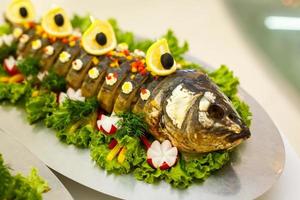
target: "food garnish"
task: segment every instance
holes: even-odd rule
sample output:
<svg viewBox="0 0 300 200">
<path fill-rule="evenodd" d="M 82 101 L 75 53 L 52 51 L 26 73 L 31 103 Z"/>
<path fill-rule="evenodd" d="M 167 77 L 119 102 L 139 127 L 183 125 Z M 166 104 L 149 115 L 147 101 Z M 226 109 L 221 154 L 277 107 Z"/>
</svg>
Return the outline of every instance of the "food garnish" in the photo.
<svg viewBox="0 0 300 200">
<path fill-rule="evenodd" d="M 31 1 L 29 0 L 12 0 L 7 9 L 6 8 L 5 16 L 9 21 L 13 23 L 20 24 L 28 22 L 34 21 L 35 15 L 35 11 L 34 6 L 33 6 Z"/>
<path fill-rule="evenodd" d="M 82 44 L 84 49 L 89 53 L 93 55 L 102 55 L 107 53 L 115 48 L 117 44 L 116 41 L 115 34 L 110 24 L 106 21 L 98 20 L 94 20 L 90 26 L 84 33 L 82 39 Z"/>
<path fill-rule="evenodd" d="M 178 154 L 178 151 L 176 147 L 172 147 L 172 146 L 169 140 L 166 140 L 161 143 L 159 141 L 155 140 L 148 149 L 147 152 L 147 162 L 152 166 L 155 168 L 161 168 L 159 169 L 164 170 L 168 169 L 173 166 L 176 162 Z"/>
<path fill-rule="evenodd" d="M 52 36 L 61 38 L 64 37 L 69 36 L 72 32 L 72 26 L 70 21 L 65 10 L 59 7 L 58 7 L 51 9 L 43 16 L 41 24 L 45 32 Z"/>
<path fill-rule="evenodd" d="M 166 76 L 175 72 L 177 68 L 176 63 L 170 52 L 167 41 L 166 39 L 160 39 L 150 46 L 148 50 L 147 51 L 146 57 L 147 69 L 149 71 L 154 75 L 162 76 Z"/>
</svg>

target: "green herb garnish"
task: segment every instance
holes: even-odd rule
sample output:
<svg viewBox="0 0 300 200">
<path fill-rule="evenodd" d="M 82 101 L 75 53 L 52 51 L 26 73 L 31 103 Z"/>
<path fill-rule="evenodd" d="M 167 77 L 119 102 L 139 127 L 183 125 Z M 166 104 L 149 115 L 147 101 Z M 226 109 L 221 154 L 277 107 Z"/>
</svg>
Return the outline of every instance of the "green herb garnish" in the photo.
<svg viewBox="0 0 300 200">
<path fill-rule="evenodd" d="M 41 83 L 41 87 L 51 91 L 58 92 L 67 90 L 66 89 L 66 82 L 65 78 L 56 74 L 55 72 L 51 71 L 44 77 L 44 78 Z"/>
<path fill-rule="evenodd" d="M 119 128 L 116 134 L 117 139 L 118 138 L 121 138 L 127 135 L 135 137 L 139 137 L 145 134 L 148 130 L 148 126 L 145 122 L 144 120 L 144 116 L 140 114 L 135 114 L 131 112 L 127 112 L 117 115 L 122 119 L 118 121 L 118 124 Z"/>
<path fill-rule="evenodd" d="M 39 60 L 38 58 L 28 57 L 29 58 L 25 58 L 17 62 L 17 66 L 21 73 L 26 76 L 31 76 L 29 75 L 35 76 L 37 75 L 40 69 L 39 68 Z"/>
<path fill-rule="evenodd" d="M 81 101 L 75 101 L 68 99 L 66 99 L 62 105 L 49 116 L 45 119 L 45 123 L 47 127 L 51 127 L 58 131 L 62 131 L 66 129 L 69 125 L 71 125 L 76 122 L 83 119 L 91 113 L 97 110 L 98 106 L 98 102 L 94 97 L 83 102 Z"/>
</svg>

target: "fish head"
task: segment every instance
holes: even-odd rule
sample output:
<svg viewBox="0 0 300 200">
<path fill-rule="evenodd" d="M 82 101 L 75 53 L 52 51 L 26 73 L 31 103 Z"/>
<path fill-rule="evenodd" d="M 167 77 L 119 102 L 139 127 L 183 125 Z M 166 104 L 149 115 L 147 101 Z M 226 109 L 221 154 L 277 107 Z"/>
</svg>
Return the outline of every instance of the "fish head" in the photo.
<svg viewBox="0 0 300 200">
<path fill-rule="evenodd" d="M 196 102 L 197 107 L 194 106 L 195 112 L 198 116 L 194 115 L 194 119 L 193 120 L 196 125 L 192 132 L 188 130 L 190 142 L 199 147 L 206 148 L 210 151 L 221 150 L 226 149 L 230 149 L 236 146 L 246 139 L 250 137 L 250 133 L 249 129 L 243 121 L 230 100 L 226 95 L 222 93 L 216 85 L 210 81 L 202 85 L 202 94 Z M 197 122 L 194 120 L 197 119 Z"/>
<path fill-rule="evenodd" d="M 167 134 L 167 138 L 171 140 L 174 146 L 177 146 L 182 152 L 193 153 L 203 153 L 234 148 L 251 135 L 249 129 L 245 124 L 227 96 L 223 94 L 217 86 L 204 74 L 194 80 L 184 80 L 174 89 L 172 91 L 164 103 L 165 103 L 165 113 L 163 116 L 164 128 L 160 130 Z"/>
</svg>

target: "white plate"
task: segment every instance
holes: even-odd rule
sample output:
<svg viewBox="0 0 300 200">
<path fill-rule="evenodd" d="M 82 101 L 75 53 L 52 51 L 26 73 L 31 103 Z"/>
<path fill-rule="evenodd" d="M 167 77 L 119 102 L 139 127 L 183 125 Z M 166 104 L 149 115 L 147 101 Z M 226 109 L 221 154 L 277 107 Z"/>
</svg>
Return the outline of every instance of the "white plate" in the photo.
<svg viewBox="0 0 300 200">
<path fill-rule="evenodd" d="M 73 146 L 69 146 L 62 143 L 56 138 L 53 131 L 42 126 L 32 126 L 28 125 L 24 111 L 18 108 L 10 106 L 4 106 L 0 107 L 0 127 L 13 136 L 28 148 L 41 160 L 53 169 L 71 179 L 100 192 L 117 197 L 127 199 L 171 199 L 171 200 L 184 199 L 253 199 L 259 196 L 268 190 L 275 182 L 282 172 L 284 166 L 285 156 L 283 142 L 277 129 L 269 117 L 260 105 L 251 97 L 242 90 L 240 94 L 250 106 L 254 116 L 251 128 L 252 136 L 249 140 L 237 148 L 231 160 L 230 164 L 210 177 L 202 184 L 195 184 L 184 191 L 171 188 L 169 184 L 162 182 L 157 185 L 151 185 L 135 180 L 132 175 L 108 175 L 105 171 L 100 169 L 91 161 L 88 149 L 79 149 Z"/>
</svg>

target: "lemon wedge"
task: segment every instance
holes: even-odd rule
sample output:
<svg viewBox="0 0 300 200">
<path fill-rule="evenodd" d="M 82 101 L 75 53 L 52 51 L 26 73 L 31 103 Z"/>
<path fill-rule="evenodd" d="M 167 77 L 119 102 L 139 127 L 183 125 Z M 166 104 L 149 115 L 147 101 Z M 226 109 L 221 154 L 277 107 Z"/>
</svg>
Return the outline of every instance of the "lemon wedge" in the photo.
<svg viewBox="0 0 300 200">
<path fill-rule="evenodd" d="M 64 37 L 69 36 L 72 32 L 72 26 L 70 21 L 64 9 L 60 8 L 61 7 L 58 7 L 51 9 L 42 17 L 42 21 L 41 24 L 44 30 L 50 35 L 56 37 Z"/>
<path fill-rule="evenodd" d="M 150 46 L 148 50 L 147 49 L 146 58 L 147 70 L 151 72 L 152 75 L 165 76 L 166 76 L 175 72 L 177 68 L 176 63 L 170 52 L 168 44 L 166 39 L 162 39 L 158 40 Z"/>
<path fill-rule="evenodd" d="M 9 21 L 13 23 L 20 24 L 32 21 L 34 21 L 35 15 L 35 10 L 33 5 L 31 1 L 29 0 L 13 0 L 9 5 L 7 9 L 6 8 L 5 16 Z"/>
<path fill-rule="evenodd" d="M 106 21 L 98 20 L 94 20 L 90 26 L 84 33 L 82 37 L 82 43 L 84 50 L 90 54 L 95 55 L 102 55 L 107 53 L 112 50 L 116 47 L 117 43 L 114 31 L 111 25 Z"/>
</svg>

